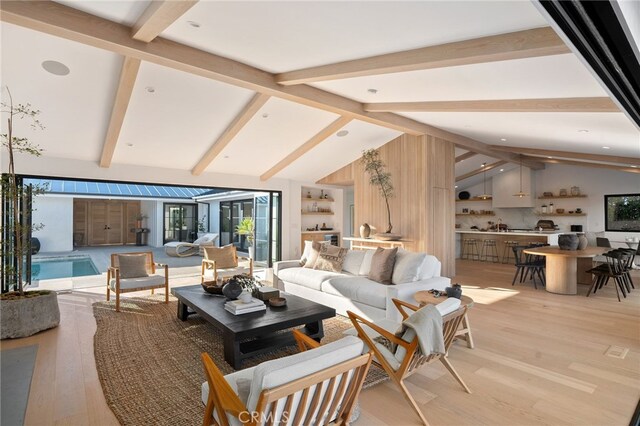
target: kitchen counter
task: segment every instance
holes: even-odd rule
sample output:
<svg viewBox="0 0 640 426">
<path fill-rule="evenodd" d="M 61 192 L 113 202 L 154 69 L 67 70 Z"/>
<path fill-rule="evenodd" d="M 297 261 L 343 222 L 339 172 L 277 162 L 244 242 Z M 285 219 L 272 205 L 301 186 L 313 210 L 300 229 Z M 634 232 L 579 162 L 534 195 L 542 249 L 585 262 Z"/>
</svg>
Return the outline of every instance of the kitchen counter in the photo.
<svg viewBox="0 0 640 426">
<path fill-rule="evenodd" d="M 496 250 L 499 260 L 500 261 L 509 263 L 513 262 L 513 255 L 511 252 L 511 247 L 504 244 L 508 241 L 515 241 L 520 245 L 528 245 L 535 242 L 540 243 L 545 243 L 551 245 L 558 245 L 558 235 L 565 233 L 557 230 L 547 231 L 508 231 L 504 232 L 490 231 L 481 231 L 469 229 L 456 229 L 456 257 L 460 258 L 462 246 L 462 240 L 466 240 L 472 238 L 477 240 L 479 254 L 482 255 L 483 240 L 495 240 Z"/>
<path fill-rule="evenodd" d="M 519 236 L 525 236 L 540 235 L 544 236 L 553 235 L 557 235 L 565 233 L 557 230 L 551 231 L 503 231 L 499 232 L 495 231 L 482 231 L 470 229 L 457 229 L 455 232 L 458 234 L 465 234 L 467 233 L 493 235 L 510 236 L 508 235 Z"/>
</svg>

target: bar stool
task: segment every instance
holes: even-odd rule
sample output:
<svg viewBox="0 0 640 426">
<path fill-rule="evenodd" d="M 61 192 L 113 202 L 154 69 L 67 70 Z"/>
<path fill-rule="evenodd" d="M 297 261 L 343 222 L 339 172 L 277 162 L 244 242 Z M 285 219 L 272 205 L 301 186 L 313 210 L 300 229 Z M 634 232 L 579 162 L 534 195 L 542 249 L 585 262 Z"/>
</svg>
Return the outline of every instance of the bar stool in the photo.
<svg viewBox="0 0 640 426">
<path fill-rule="evenodd" d="M 510 259 L 513 258 L 513 247 L 515 247 L 519 245 L 518 241 L 511 240 L 507 240 L 505 241 L 504 242 L 504 247 L 502 257 L 502 263 L 510 263 Z"/>
<path fill-rule="evenodd" d="M 462 249 L 461 255 L 461 259 L 479 260 L 480 260 L 480 255 L 478 246 L 477 239 L 464 239 Z M 474 258 L 475 255 L 475 259 Z"/>
<path fill-rule="evenodd" d="M 481 260 L 485 261 L 489 261 L 489 258 L 491 258 L 491 261 L 495 263 L 499 262 L 499 258 L 497 250 L 496 239 L 485 239 L 483 241 L 481 253 Z"/>
</svg>

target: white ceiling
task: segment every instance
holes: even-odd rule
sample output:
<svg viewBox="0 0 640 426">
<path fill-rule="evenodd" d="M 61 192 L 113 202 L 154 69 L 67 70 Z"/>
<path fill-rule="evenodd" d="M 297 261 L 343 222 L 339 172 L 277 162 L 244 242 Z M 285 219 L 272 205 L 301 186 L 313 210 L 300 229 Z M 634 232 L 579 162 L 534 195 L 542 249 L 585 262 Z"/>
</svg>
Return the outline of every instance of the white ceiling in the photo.
<svg viewBox="0 0 640 426">
<path fill-rule="evenodd" d="M 453 1 L 377 2 L 281 1 L 234 2 L 200 1 L 161 34 L 167 38 L 276 73 L 357 58 L 549 25 L 529 1 L 480 1 Z M 1 22 L 2 85 L 9 85 L 17 102 L 29 102 L 43 111 L 41 119 L 48 128 L 32 137 L 46 149 L 45 156 L 98 162 L 110 116 L 123 58 L 118 55 Z M 113 160 L 114 164 L 146 165 L 190 171 L 254 94 L 250 91 L 149 63 L 142 63 Z M 573 54 L 320 82 L 314 86 L 363 102 L 376 102 L 606 96 L 603 89 Z M 405 113 L 408 117 L 489 143 L 636 157 L 640 158 L 640 132 L 622 113 L 594 114 L 552 113 Z M 337 118 L 337 115 L 272 97 L 206 170 L 258 177 Z M 342 139 L 334 135 L 275 176 L 311 183 L 359 157 L 363 149 L 380 146 L 400 133 L 354 120 L 344 128 L 351 133 Z M 128 26 L 134 24 L 150 2 L 146 1 L 63 1 L 59 2 Z M 63 61 L 72 71 L 65 78 L 46 73 L 40 65 L 43 60 Z M 464 174 L 472 163 L 483 162 L 481 155 L 456 165 L 456 174 Z M 200 28 L 193 28 L 187 21 L 199 22 Z M 370 87 L 379 90 L 375 96 L 367 92 Z M 152 94 L 144 90 L 151 85 L 156 91 Z M 612 147 L 604 153 L 601 146 Z M 497 161 L 486 157 L 487 164 Z M 576 133 L 585 128 L 590 133 Z"/>
</svg>

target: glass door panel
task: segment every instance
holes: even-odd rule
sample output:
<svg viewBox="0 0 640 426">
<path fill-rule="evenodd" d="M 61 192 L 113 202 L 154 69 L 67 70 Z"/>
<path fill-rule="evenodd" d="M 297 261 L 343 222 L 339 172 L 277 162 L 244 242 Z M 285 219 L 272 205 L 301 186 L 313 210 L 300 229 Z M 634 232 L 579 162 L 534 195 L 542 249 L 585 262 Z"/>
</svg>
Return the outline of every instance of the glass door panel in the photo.
<svg viewBox="0 0 640 426">
<path fill-rule="evenodd" d="M 197 236 L 197 205 L 193 204 L 176 204 L 164 203 L 164 243 L 174 241 L 180 241 L 193 242 Z"/>
</svg>

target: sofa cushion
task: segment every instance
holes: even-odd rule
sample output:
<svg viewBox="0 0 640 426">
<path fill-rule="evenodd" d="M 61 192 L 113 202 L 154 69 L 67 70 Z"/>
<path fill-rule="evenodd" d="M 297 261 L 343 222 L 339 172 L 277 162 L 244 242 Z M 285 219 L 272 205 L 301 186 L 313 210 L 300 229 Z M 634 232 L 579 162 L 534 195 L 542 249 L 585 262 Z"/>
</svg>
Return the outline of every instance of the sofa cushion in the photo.
<svg viewBox="0 0 640 426">
<path fill-rule="evenodd" d="M 386 249 L 378 247 L 373 255 L 371 263 L 371 268 L 368 275 L 368 278 L 374 281 L 384 284 L 392 284 L 391 279 L 396 256 L 398 248 Z"/>
<path fill-rule="evenodd" d="M 249 396 L 246 407 L 251 411 L 255 409 L 261 392 L 265 389 L 270 389 L 325 369 L 361 355 L 363 347 L 362 340 L 352 336 L 347 336 L 339 340 L 317 348 L 282 358 L 264 362 L 255 367 Z M 291 411 L 295 412 L 293 406 Z"/>
<path fill-rule="evenodd" d="M 345 258 L 342 271 L 353 275 L 359 275 L 360 271 L 365 255 L 365 251 L 361 250 L 348 250 L 346 254 Z"/>
<path fill-rule="evenodd" d="M 381 309 L 386 309 L 387 286 L 373 281 L 365 277 L 340 276 L 331 278 L 322 283 L 321 290 L 325 293 L 343 297 L 358 302 Z"/>
<path fill-rule="evenodd" d="M 439 260 L 434 256 L 430 255 L 426 255 L 424 260 L 421 266 L 421 270 L 419 274 L 418 280 L 431 278 L 435 276 L 440 276 L 441 264 Z"/>
<path fill-rule="evenodd" d="M 319 254 L 313 269 L 337 272 L 341 272 L 343 268 L 343 264 L 348 248 L 342 248 L 326 244 L 321 246 Z"/>
<path fill-rule="evenodd" d="M 242 402 L 246 406 L 254 373 L 255 367 L 251 367 L 228 374 L 224 376 L 225 379 Z M 206 406 L 209 394 L 209 389 L 208 382 L 205 381 L 201 386 L 201 398 L 204 405 Z M 239 426 L 243 424 L 235 417 L 227 414 L 227 418 L 231 426 Z M 214 413 L 214 416 L 218 424 L 220 424 L 217 409 Z"/>
<path fill-rule="evenodd" d="M 419 273 L 421 272 L 421 267 L 426 257 L 426 253 L 414 253 L 400 248 L 396 254 L 396 258 L 391 281 L 394 284 L 399 284 L 418 280 Z"/>
<path fill-rule="evenodd" d="M 288 268 L 278 272 L 278 278 L 283 281 L 289 282 L 295 284 L 315 290 L 321 291 L 321 284 L 328 279 L 337 276 L 342 276 L 342 274 L 334 272 L 311 269 L 300 267 L 295 267 L 293 268 Z"/>
<path fill-rule="evenodd" d="M 363 259 L 359 275 L 364 276 L 368 276 L 369 272 L 371 268 L 371 263 L 373 255 L 376 251 L 368 249 L 363 251 L 365 252 Z"/>
<path fill-rule="evenodd" d="M 148 276 L 147 267 L 147 254 L 119 254 L 117 256 L 120 275 L 121 278 L 133 278 L 146 277 Z"/>
<path fill-rule="evenodd" d="M 152 275 L 148 276 L 135 278 L 120 278 L 120 290 L 127 290 L 137 288 L 141 288 L 141 289 L 153 287 L 157 287 L 165 284 L 165 277 L 161 275 Z M 115 291 L 116 287 L 116 280 L 114 277 L 110 282 L 111 290 Z"/>
</svg>

